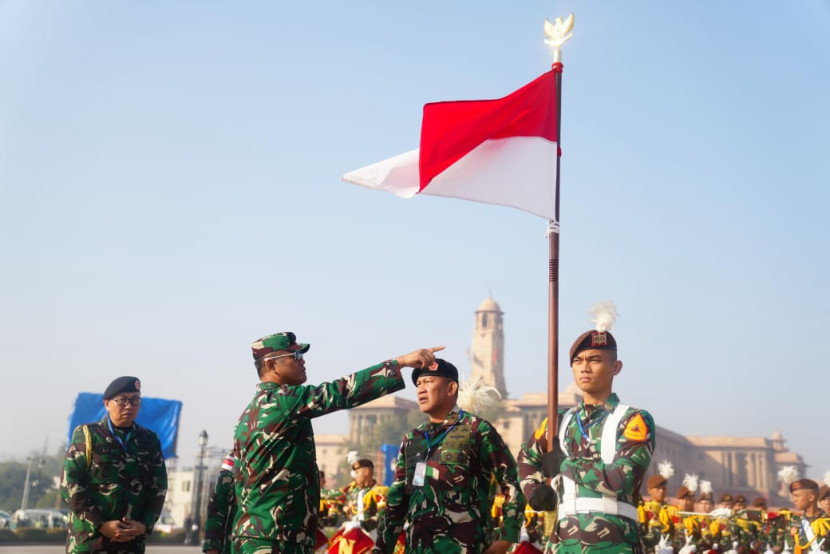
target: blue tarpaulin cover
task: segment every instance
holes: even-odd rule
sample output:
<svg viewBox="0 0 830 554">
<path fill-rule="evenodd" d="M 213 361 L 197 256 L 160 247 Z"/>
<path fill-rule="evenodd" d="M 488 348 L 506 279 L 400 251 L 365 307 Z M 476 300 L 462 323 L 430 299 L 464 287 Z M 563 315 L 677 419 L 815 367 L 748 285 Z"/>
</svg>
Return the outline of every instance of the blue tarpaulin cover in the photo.
<svg viewBox="0 0 830 554">
<path fill-rule="evenodd" d="M 165 459 L 176 457 L 176 449 L 178 426 L 182 405 L 182 401 L 146 397 L 142 397 L 141 404 L 136 420 L 138 424 L 150 429 L 156 433 L 161 443 L 162 452 Z M 75 403 L 75 408 L 69 418 L 68 442 L 70 442 L 75 428 L 80 425 L 100 421 L 106 414 L 106 410 L 103 404 L 103 395 L 94 393 L 79 393 Z"/>
<path fill-rule="evenodd" d="M 385 471 L 383 481 L 383 486 L 390 486 L 394 479 L 397 459 L 401 445 L 389 444 L 384 444 L 379 448 L 384 455 Z"/>
</svg>

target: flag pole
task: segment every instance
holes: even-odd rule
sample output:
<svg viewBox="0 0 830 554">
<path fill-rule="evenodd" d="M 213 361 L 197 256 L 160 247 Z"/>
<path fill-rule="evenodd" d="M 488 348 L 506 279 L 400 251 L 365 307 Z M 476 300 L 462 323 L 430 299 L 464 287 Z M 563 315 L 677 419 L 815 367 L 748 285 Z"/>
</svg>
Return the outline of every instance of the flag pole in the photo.
<svg viewBox="0 0 830 554">
<path fill-rule="evenodd" d="M 560 213 L 559 209 L 560 193 L 561 121 L 561 90 L 563 65 L 561 61 L 561 47 L 572 35 L 571 31 L 574 23 L 574 16 L 572 12 L 565 21 L 557 17 L 553 24 L 546 19 L 544 29 L 547 44 L 553 48 L 553 63 L 552 68 L 554 72 L 557 137 L 557 159 L 555 179 L 555 194 L 554 219 L 549 222 L 547 233 L 549 241 L 548 326 L 548 339 L 547 438 L 548 450 L 551 451 L 558 432 L 558 319 L 559 295 L 559 259 Z"/>
</svg>

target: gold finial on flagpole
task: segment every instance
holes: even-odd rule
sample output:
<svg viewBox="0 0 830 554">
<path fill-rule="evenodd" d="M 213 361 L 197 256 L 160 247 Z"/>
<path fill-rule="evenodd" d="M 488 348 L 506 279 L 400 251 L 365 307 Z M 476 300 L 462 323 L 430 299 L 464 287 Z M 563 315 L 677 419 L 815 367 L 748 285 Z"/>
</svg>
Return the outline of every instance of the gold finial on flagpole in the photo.
<svg viewBox="0 0 830 554">
<path fill-rule="evenodd" d="M 553 48 L 554 58 L 554 63 L 561 63 L 561 46 L 572 37 L 572 30 L 574 23 L 574 14 L 572 13 L 563 21 L 561 17 L 557 17 L 552 24 L 548 19 L 545 19 L 544 30 L 546 38 L 545 43 Z"/>
</svg>

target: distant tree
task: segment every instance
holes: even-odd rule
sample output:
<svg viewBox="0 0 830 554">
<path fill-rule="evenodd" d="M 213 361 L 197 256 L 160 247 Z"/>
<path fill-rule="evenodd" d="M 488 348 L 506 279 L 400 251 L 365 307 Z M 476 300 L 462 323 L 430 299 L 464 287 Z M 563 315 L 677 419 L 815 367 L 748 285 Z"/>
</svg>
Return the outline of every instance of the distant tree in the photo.
<svg viewBox="0 0 830 554">
<path fill-rule="evenodd" d="M 44 461 L 41 463 L 33 463 L 29 479 L 29 495 L 28 504 L 29 508 L 40 507 L 55 507 L 57 491 L 54 483 L 60 478 L 65 450 L 63 444 L 54 455 L 43 456 L 38 454 L 32 454 L 32 456 Z M 0 463 L 0 508 L 12 512 L 20 508 L 24 490 L 28 461 L 20 462 L 12 461 Z M 48 494 L 46 500 L 42 499 Z"/>
</svg>

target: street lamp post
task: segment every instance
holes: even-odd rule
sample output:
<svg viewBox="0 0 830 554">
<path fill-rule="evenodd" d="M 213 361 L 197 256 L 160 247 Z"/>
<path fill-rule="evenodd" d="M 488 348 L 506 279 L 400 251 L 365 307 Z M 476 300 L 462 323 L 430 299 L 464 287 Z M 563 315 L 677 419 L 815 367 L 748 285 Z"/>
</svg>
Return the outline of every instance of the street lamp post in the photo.
<svg viewBox="0 0 830 554">
<path fill-rule="evenodd" d="M 24 483 L 24 487 L 21 504 L 21 510 L 24 510 L 28 508 L 28 503 L 30 492 L 30 480 L 32 465 L 33 462 L 37 462 L 40 467 L 46 462 L 42 458 L 29 456 L 31 457 L 27 457 L 27 470 Z"/>
<path fill-rule="evenodd" d="M 199 435 L 200 456 L 199 454 L 199 464 L 197 468 L 197 480 L 196 487 L 195 506 L 193 512 L 194 515 L 193 519 L 195 531 L 193 535 L 193 544 L 200 544 L 200 539 L 202 527 L 202 490 L 204 487 L 204 457 L 208 439 L 208 433 L 203 429 Z"/>
</svg>

